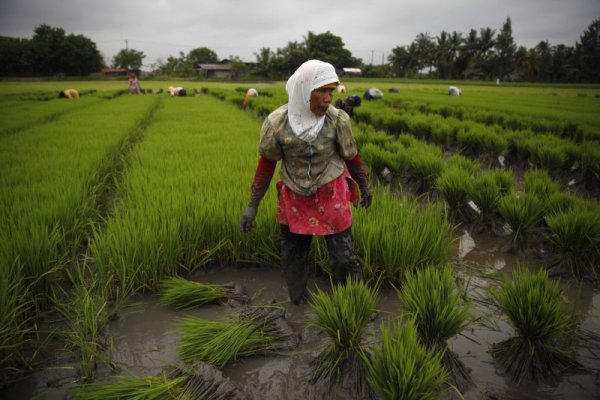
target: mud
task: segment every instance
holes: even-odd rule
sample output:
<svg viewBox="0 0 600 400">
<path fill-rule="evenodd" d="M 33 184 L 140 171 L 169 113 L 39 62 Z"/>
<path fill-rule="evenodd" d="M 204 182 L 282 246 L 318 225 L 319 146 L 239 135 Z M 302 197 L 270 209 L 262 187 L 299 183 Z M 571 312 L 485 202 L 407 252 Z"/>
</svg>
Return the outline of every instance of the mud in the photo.
<svg viewBox="0 0 600 400">
<path fill-rule="evenodd" d="M 241 359 L 229 364 L 220 371 L 224 381 L 231 382 L 239 392 L 236 398 L 285 400 L 290 399 L 356 399 L 347 388 L 333 388 L 324 383 L 309 384 L 312 373 L 311 362 L 326 342 L 326 337 L 311 324 L 314 316 L 307 305 L 294 305 L 287 301 L 287 289 L 280 271 L 274 268 L 258 267 L 217 267 L 197 272 L 189 278 L 203 282 L 224 284 L 234 282 L 243 286 L 245 293 L 251 296 L 250 305 L 276 303 L 285 308 L 287 320 L 301 337 L 301 343 L 295 350 L 278 355 L 258 356 Z M 179 363 L 177 352 L 178 338 L 176 327 L 178 317 L 191 316 L 207 319 L 221 319 L 237 311 L 232 304 L 209 304 L 195 310 L 182 311 L 159 305 L 155 297 L 147 296 L 132 301 L 108 327 L 108 334 L 112 339 L 111 361 L 121 374 L 153 375 L 161 373 L 167 366 Z M 598 374 L 585 374 L 567 375 L 550 385 L 514 385 L 495 365 L 488 351 L 491 345 L 512 336 L 511 328 L 502 320 L 492 316 L 490 320 L 496 327 L 474 325 L 448 343 L 470 372 L 473 384 L 462 396 L 468 400 L 482 399 L 581 400 L 600 398 L 600 378 Z M 456 258 L 473 269 L 465 269 L 464 274 L 472 274 L 469 284 L 470 295 L 476 298 L 483 296 L 483 289 L 489 282 L 479 276 L 484 273 L 509 272 L 520 262 L 532 262 L 512 255 L 501 253 L 495 248 L 496 240 L 482 236 L 475 239 L 465 233 L 456 243 Z M 34 373 L 4 394 L 8 398 L 68 399 L 68 390 L 76 380 L 75 364 L 67 364 Z M 566 298 L 584 315 L 584 328 L 592 332 L 600 333 L 600 293 L 590 287 L 564 284 Z M 381 321 L 398 315 L 400 308 L 396 294 L 390 288 L 381 288 L 379 300 L 379 312 L 368 328 L 368 335 L 374 335 Z M 600 369 L 599 357 L 585 349 L 579 349 L 577 359 L 588 367 Z M 326 288 L 330 282 L 322 277 L 312 277 L 308 288 Z M 474 314 L 488 318 L 490 311 L 483 302 L 475 302 Z M 98 382 L 113 372 L 104 367 L 98 370 Z M 446 399 L 460 399 L 458 395 L 450 393 Z"/>
</svg>

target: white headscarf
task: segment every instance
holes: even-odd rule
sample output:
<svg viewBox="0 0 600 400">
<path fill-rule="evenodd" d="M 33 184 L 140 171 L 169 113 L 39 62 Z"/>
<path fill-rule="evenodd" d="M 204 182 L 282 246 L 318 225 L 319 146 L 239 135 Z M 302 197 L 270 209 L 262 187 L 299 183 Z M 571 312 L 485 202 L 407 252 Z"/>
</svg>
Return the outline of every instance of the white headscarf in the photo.
<svg viewBox="0 0 600 400">
<path fill-rule="evenodd" d="M 301 139 L 309 142 L 314 140 L 324 123 L 324 116 L 318 116 L 310 110 L 310 102 L 311 92 L 315 89 L 331 83 L 338 83 L 339 79 L 332 65 L 318 60 L 309 60 L 302 64 L 287 81 L 286 88 L 288 95 L 288 116 L 291 127 L 296 136 Z"/>
</svg>

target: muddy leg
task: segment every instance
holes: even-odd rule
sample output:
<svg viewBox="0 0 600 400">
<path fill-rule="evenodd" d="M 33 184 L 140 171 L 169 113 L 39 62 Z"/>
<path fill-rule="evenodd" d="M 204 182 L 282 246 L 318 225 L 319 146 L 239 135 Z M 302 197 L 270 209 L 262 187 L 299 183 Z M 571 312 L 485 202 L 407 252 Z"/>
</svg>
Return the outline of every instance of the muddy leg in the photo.
<svg viewBox="0 0 600 400">
<path fill-rule="evenodd" d="M 336 283 L 345 283 L 348 276 L 352 276 L 357 279 L 363 279 L 363 274 L 360 265 L 358 257 L 354 248 L 351 231 L 351 227 L 345 231 L 331 235 L 326 235 L 325 238 L 328 249 L 330 262 L 334 273 L 334 279 Z"/>
<path fill-rule="evenodd" d="M 306 289 L 308 277 L 308 258 L 312 236 L 310 235 L 299 235 L 290 232 L 287 225 L 280 225 L 281 235 L 281 249 L 282 265 L 286 282 L 288 287 L 289 296 L 291 301 L 297 304 L 306 299 Z"/>
</svg>

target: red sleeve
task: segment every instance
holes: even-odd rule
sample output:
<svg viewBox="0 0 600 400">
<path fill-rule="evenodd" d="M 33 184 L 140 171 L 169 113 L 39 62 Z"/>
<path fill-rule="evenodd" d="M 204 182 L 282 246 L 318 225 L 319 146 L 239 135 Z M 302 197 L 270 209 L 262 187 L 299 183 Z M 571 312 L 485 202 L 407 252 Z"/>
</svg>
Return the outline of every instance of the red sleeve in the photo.
<svg viewBox="0 0 600 400">
<path fill-rule="evenodd" d="M 269 160 L 262 156 L 261 156 L 258 163 L 251 188 L 251 196 L 249 206 L 258 207 L 258 205 L 264 196 L 269 186 L 275 170 L 277 162 Z"/>
</svg>

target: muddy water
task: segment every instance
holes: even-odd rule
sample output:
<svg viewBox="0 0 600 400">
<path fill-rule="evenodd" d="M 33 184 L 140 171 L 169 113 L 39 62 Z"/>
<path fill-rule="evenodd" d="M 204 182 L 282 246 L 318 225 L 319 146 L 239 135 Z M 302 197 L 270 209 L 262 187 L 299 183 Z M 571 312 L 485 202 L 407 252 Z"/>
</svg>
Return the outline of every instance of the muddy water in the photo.
<svg viewBox="0 0 600 400">
<path fill-rule="evenodd" d="M 232 363 L 222 370 L 224 376 L 242 389 L 249 399 L 303 399 L 355 399 L 347 389 L 332 389 L 322 384 L 308 384 L 312 372 L 311 361 L 326 342 L 326 337 L 310 324 L 314 317 L 307 305 L 296 306 L 287 302 L 287 290 L 279 269 L 259 267 L 219 267 L 197 272 L 192 279 L 207 283 L 242 283 L 246 293 L 252 296 L 251 305 L 277 303 L 286 308 L 288 320 L 301 336 L 301 345 L 297 350 L 289 354 L 245 358 Z M 155 375 L 161 372 L 165 366 L 177 364 L 179 360 L 177 355 L 178 337 L 176 330 L 178 318 L 192 316 L 208 319 L 221 319 L 236 312 L 234 307 L 221 304 L 207 305 L 192 311 L 179 311 L 159 305 L 153 296 L 133 300 L 108 327 L 108 333 L 113 339 L 112 360 L 120 370 L 119 374 Z M 470 371 L 474 384 L 463 395 L 464 399 L 475 400 L 483 399 L 584 400 L 600 398 L 600 379 L 598 375 L 584 374 L 566 376 L 551 385 L 515 385 L 497 369 L 488 350 L 492 344 L 508 338 L 512 333 L 510 327 L 500 319 L 492 316 L 495 328 L 474 325 L 450 342 L 450 346 Z M 498 251 L 495 247 L 497 240 L 482 236 L 475 239 L 465 233 L 456 243 L 456 258 L 482 273 L 509 272 L 520 262 L 528 261 Z M 55 388 L 44 387 L 44 381 L 48 377 L 42 373 L 34 374 L 11 391 L 6 398 L 30 398 L 36 394 L 41 399 L 67 399 L 66 390 L 75 379 L 73 367 L 64 367 L 66 376 Z M 600 332 L 600 294 L 588 287 L 565 286 L 565 292 L 570 302 L 576 302 L 581 313 L 585 315 L 584 327 L 593 332 Z M 378 317 L 368 326 L 368 334 L 374 335 L 381 320 L 399 315 L 399 305 L 395 292 L 382 287 L 380 293 Z M 483 288 L 489 283 L 478 274 L 471 274 L 470 290 L 475 298 L 483 296 Z M 588 351 L 580 350 L 577 357 L 583 364 L 600 370 L 600 361 Z M 490 311 L 483 303 L 475 302 L 473 314 L 490 316 Z M 323 278 L 312 278 L 309 287 L 327 289 L 328 281 Z M 100 369 L 98 373 L 99 379 L 111 371 Z M 447 399 L 459 399 L 457 395 L 450 394 Z"/>
</svg>

